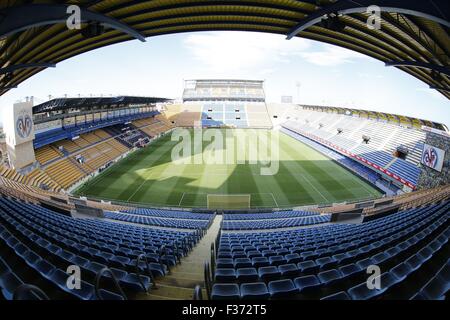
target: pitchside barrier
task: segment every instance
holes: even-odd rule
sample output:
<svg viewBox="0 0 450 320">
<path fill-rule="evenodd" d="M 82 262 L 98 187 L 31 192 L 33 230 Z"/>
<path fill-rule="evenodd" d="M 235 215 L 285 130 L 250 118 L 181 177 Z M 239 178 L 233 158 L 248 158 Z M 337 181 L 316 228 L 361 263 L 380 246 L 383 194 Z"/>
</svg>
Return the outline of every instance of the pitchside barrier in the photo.
<svg viewBox="0 0 450 320">
<path fill-rule="evenodd" d="M 250 208 L 251 194 L 207 194 L 207 209 L 246 209 Z"/>
</svg>

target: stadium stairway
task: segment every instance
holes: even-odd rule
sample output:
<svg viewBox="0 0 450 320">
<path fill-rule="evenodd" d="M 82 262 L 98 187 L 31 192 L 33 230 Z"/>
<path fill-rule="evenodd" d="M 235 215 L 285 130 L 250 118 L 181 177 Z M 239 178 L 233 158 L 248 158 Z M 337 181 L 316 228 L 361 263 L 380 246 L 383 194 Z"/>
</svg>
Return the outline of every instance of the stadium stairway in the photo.
<svg viewBox="0 0 450 320">
<path fill-rule="evenodd" d="M 211 245 L 217 237 L 220 230 L 222 219 L 222 215 L 216 215 L 206 234 L 187 256 L 182 259 L 181 263 L 171 268 L 169 274 L 157 281 L 156 286 L 146 294 L 139 294 L 135 299 L 146 300 L 172 300 L 177 299 L 186 300 L 192 300 L 195 286 L 201 285 L 203 293 L 203 297 L 206 297 L 206 292 L 204 286 L 204 261 L 210 259 Z"/>
</svg>

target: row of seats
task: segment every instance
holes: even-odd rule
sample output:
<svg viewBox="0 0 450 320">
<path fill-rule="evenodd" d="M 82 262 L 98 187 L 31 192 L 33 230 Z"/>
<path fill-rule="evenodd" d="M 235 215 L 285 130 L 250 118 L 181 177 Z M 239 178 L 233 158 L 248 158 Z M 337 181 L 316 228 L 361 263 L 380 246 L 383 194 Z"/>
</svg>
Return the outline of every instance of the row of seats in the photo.
<svg viewBox="0 0 450 320">
<path fill-rule="evenodd" d="M 397 159 L 389 168 L 390 172 L 404 178 L 406 180 L 411 182 L 416 185 L 418 181 L 421 171 L 418 167 L 410 165 L 410 164 L 404 161 Z"/>
<path fill-rule="evenodd" d="M 126 210 L 121 212 L 137 215 L 141 215 L 153 217 L 173 218 L 184 219 L 206 220 L 210 220 L 212 217 L 212 213 L 197 213 L 186 211 L 166 210 L 150 208 L 134 208 L 136 209 Z"/>
<path fill-rule="evenodd" d="M 446 300 L 449 298 L 450 284 L 450 257 L 447 262 L 425 286 L 421 288 L 421 289 L 412 299 L 419 300 Z"/>
<path fill-rule="evenodd" d="M 81 168 L 79 168 L 75 162 L 68 158 L 62 160 L 51 164 L 45 168 L 45 172 L 50 176 L 52 180 L 58 183 L 62 188 L 66 189 L 78 181 L 85 176 L 85 172 L 83 172 Z"/>
<path fill-rule="evenodd" d="M 56 191 L 60 189 L 59 185 L 54 181 L 43 171 L 39 169 L 35 169 L 26 176 L 29 180 L 28 184 L 40 187 L 42 187 L 45 189 L 50 189 Z"/>
<path fill-rule="evenodd" d="M 222 223 L 222 230 L 248 230 L 265 229 L 286 228 L 293 227 L 314 225 L 319 224 L 326 223 L 330 222 L 331 216 L 332 215 L 326 214 L 316 215 L 293 218 L 275 219 L 264 219 L 252 221 L 248 220 L 224 220 Z"/>
<path fill-rule="evenodd" d="M 383 296 L 401 287 L 404 292 L 414 280 L 405 281 L 419 275 L 424 279 L 422 268 L 440 254 L 448 255 L 450 231 L 449 220 L 450 200 L 437 205 L 433 205 L 404 211 L 358 225 L 339 224 L 293 231 L 254 233 L 222 233 L 217 252 L 216 266 L 213 271 L 214 284 L 211 295 L 212 299 L 231 298 L 264 298 L 273 297 L 344 299 L 368 299 Z M 364 279 L 367 278 L 366 269 L 372 265 L 378 265 L 381 269 L 381 289 L 369 290 Z M 440 297 L 445 286 L 440 276 L 439 280 Z M 409 299 L 417 293 L 406 290 Z"/>
<path fill-rule="evenodd" d="M 108 267 L 113 273 L 123 288 L 135 292 L 149 289 L 152 284 L 151 278 L 142 274 L 148 271 L 151 277 L 165 276 L 168 267 L 176 264 L 180 257 L 187 254 L 199 239 L 201 233 L 183 232 L 154 229 L 90 219 L 74 219 L 51 211 L 40 206 L 0 197 L 0 205 L 1 237 L 7 243 L 14 255 L 21 258 L 23 262 L 40 274 L 41 280 L 45 279 L 76 298 L 83 299 L 97 299 L 92 293 L 94 276 L 103 268 Z M 67 279 L 66 267 L 74 264 L 80 266 L 82 273 L 88 275 L 86 281 L 82 283 L 83 289 L 73 292 L 67 288 L 61 279 Z M 105 290 L 102 298 L 112 299 L 121 297 Z M 144 255 L 147 263 L 141 262 L 138 269 L 137 257 Z M 8 290 L 5 296 L 11 298 L 12 291 Z M 3 290 L 2 280 L 0 276 L 0 286 Z M 6 254 L 2 248 L 2 257 Z"/>
<path fill-rule="evenodd" d="M 281 125 L 285 128 L 305 136 L 319 143 L 350 152 L 392 173 L 390 168 L 394 165 L 397 166 L 401 166 L 402 170 L 393 169 L 397 175 L 407 181 L 414 186 L 417 185 L 418 179 L 421 172 L 417 165 L 399 158 L 394 157 L 391 153 L 381 149 L 377 149 L 364 143 L 351 140 L 351 137 L 345 138 L 340 137 L 339 141 L 332 138 L 339 133 L 324 132 L 321 128 L 315 129 L 309 124 L 304 125 L 297 121 L 289 121 Z M 344 142 L 348 139 L 349 143 Z M 355 143 L 350 143 L 351 141 Z"/>
<path fill-rule="evenodd" d="M 62 156 L 61 152 L 56 148 L 50 145 L 49 145 L 42 147 L 35 150 L 35 155 L 36 159 L 41 165 L 56 159 Z"/>
<path fill-rule="evenodd" d="M 207 229 L 211 223 L 213 218 L 213 214 L 208 220 L 181 219 L 170 218 L 150 217 L 123 213 L 111 212 L 105 212 L 105 218 L 114 220 L 146 225 L 184 229 Z"/>
<path fill-rule="evenodd" d="M 265 213 L 249 213 L 241 214 L 237 213 L 233 214 L 223 214 L 223 220 L 255 220 L 268 219 L 287 218 L 304 217 L 316 215 L 319 213 L 304 211 L 293 210 L 291 211 L 281 211 Z"/>
<path fill-rule="evenodd" d="M 303 136 L 289 129 L 285 128 L 281 128 L 280 131 L 292 137 L 297 140 L 302 142 L 324 154 L 331 158 L 370 182 L 374 183 L 380 179 L 380 176 L 376 172 L 365 166 L 337 152 Z"/>
<path fill-rule="evenodd" d="M 49 144 L 61 141 L 70 141 L 64 139 L 71 139 L 82 135 L 83 134 L 117 124 L 157 115 L 159 111 L 149 111 L 151 112 L 137 114 L 123 115 L 107 119 L 99 119 L 88 121 L 84 123 L 79 123 L 67 124 L 63 127 L 57 128 L 43 132 L 37 133 L 33 143 L 35 148 L 39 148 Z"/>
</svg>

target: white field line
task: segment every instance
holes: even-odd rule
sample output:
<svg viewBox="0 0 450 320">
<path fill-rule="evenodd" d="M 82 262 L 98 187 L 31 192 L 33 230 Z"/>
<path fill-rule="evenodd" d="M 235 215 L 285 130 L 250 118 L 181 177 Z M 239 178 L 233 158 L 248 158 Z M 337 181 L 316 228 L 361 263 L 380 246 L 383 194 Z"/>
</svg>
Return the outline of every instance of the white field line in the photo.
<svg viewBox="0 0 450 320">
<path fill-rule="evenodd" d="M 140 189 L 147 181 L 145 178 L 144 180 L 140 185 L 134 192 L 127 200 L 128 203 L 129 201 Z"/>
<path fill-rule="evenodd" d="M 178 206 L 181 206 L 181 204 L 184 198 L 185 194 L 184 191 L 182 195 L 182 196 L 179 202 Z"/>
<path fill-rule="evenodd" d="M 320 192 L 321 191 L 317 189 L 309 180 L 306 176 L 306 174 L 303 176 L 305 180 L 309 183 L 316 192 L 321 195 L 323 199 L 327 202 L 329 202 L 329 200 Z"/>
<path fill-rule="evenodd" d="M 276 207 L 280 207 L 279 206 L 273 194 L 274 193 L 270 193 L 273 199 L 275 204 L 276 204 Z"/>
</svg>

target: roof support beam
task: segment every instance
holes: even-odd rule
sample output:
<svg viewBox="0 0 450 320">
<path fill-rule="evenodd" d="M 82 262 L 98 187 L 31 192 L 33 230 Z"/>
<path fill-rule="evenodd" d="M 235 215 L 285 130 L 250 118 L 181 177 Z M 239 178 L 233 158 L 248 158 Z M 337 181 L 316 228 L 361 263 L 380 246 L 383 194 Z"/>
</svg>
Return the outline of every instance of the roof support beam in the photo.
<svg viewBox="0 0 450 320">
<path fill-rule="evenodd" d="M 3 68 L 0 68 L 0 74 L 4 74 L 16 71 L 17 70 L 31 68 L 53 68 L 57 65 L 53 63 L 26 63 L 28 64 L 23 64 L 11 65 L 7 67 Z"/>
<path fill-rule="evenodd" d="M 292 38 L 302 31 L 320 22 L 326 15 L 333 14 L 343 15 L 355 13 L 366 13 L 368 7 L 374 5 L 380 7 L 381 12 L 385 12 L 405 14 L 424 18 L 441 24 L 450 28 L 449 13 L 447 12 L 442 12 L 439 8 L 446 8 L 448 5 L 447 0 L 432 0 L 415 1 L 401 0 L 359 0 L 357 5 L 354 1 L 346 0 L 341 0 L 333 4 L 322 8 L 310 15 L 309 15 L 288 32 L 287 38 L 288 40 Z"/>
<path fill-rule="evenodd" d="M 3 91 L 17 88 L 17 85 L 11 85 L 7 86 L 0 86 L 0 92 Z"/>
<path fill-rule="evenodd" d="M 436 86 L 432 85 L 434 86 L 430 86 L 430 89 L 433 89 L 441 91 L 450 92 L 450 88 L 448 88 Z"/>
<path fill-rule="evenodd" d="M 442 74 L 444 74 L 450 77 L 450 69 L 446 67 L 438 65 L 427 63 L 416 61 L 389 61 L 391 62 L 386 62 L 385 65 L 386 67 L 395 66 L 402 66 L 422 68 L 432 70 L 434 70 Z"/>
<path fill-rule="evenodd" d="M 10 7 L 0 10 L 0 16 L 4 16 L 0 25 L 0 38 L 35 27 L 59 23 L 65 23 L 70 16 L 67 12 L 68 5 L 60 4 L 30 4 L 22 6 Z M 80 16 L 81 22 L 94 21 L 122 32 L 126 33 L 140 41 L 145 42 L 145 36 L 138 31 L 134 29 L 114 18 L 88 10 L 84 8 L 80 8 Z"/>
</svg>

